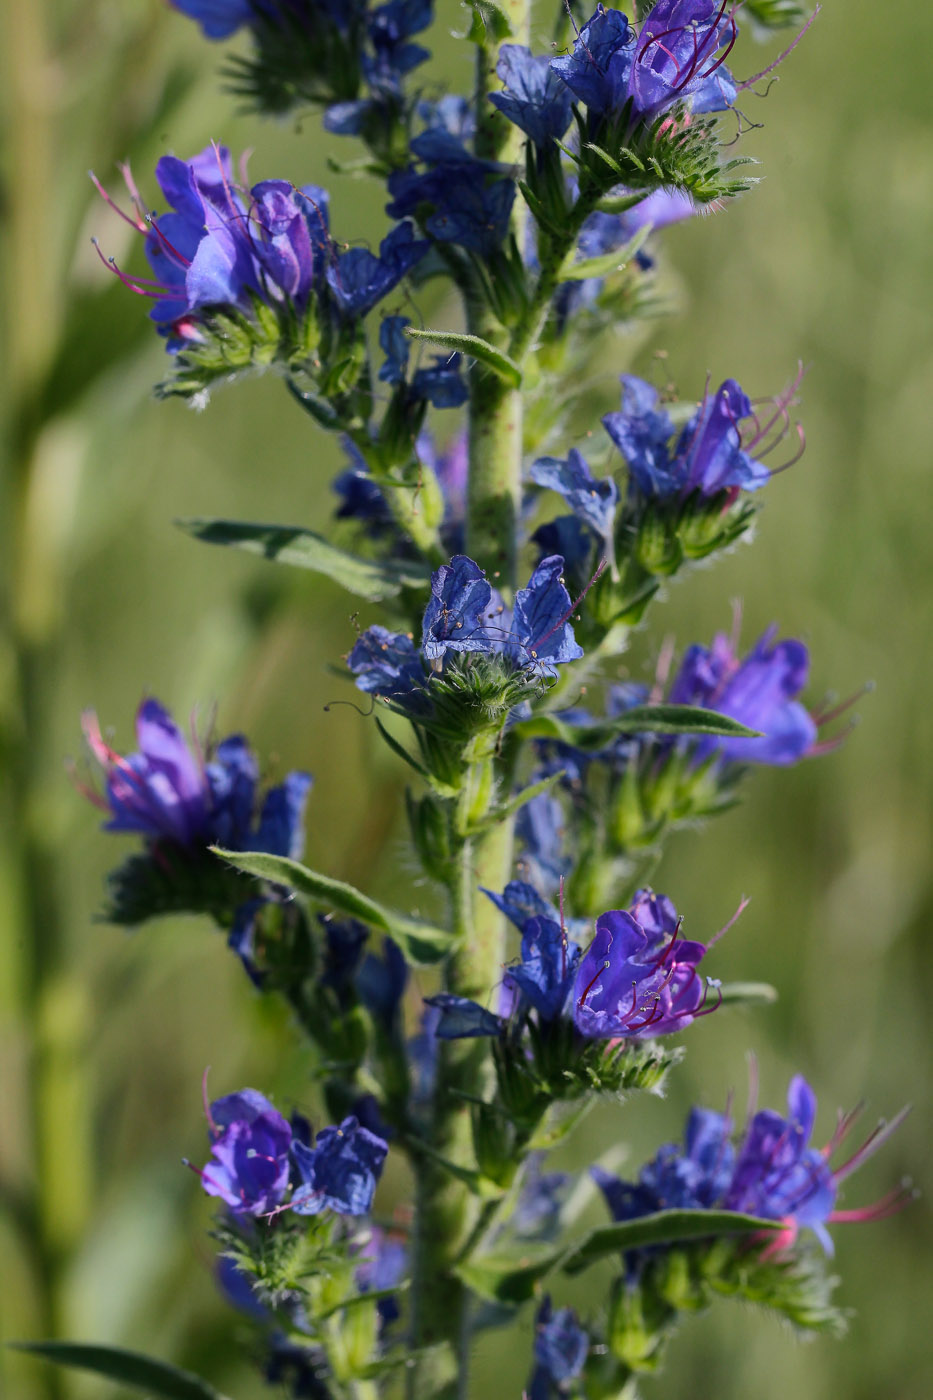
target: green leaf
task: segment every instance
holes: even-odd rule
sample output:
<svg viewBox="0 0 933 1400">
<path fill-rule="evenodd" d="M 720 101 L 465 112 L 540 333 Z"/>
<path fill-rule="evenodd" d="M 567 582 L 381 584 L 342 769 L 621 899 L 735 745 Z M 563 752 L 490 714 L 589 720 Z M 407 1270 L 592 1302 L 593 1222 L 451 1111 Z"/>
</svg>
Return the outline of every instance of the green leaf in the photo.
<svg viewBox="0 0 933 1400">
<path fill-rule="evenodd" d="M 601 278 L 625 267 L 646 240 L 652 229 L 651 224 L 646 224 L 622 247 L 602 255 L 573 262 L 573 255 L 566 261 L 559 274 L 561 281 L 578 281 L 594 278 Z"/>
<path fill-rule="evenodd" d="M 723 983 L 720 988 L 722 995 L 722 1004 L 743 1005 L 754 1005 L 773 1004 L 777 1002 L 779 993 L 776 988 L 769 984 L 761 982 L 734 982 L 732 983 Z"/>
<path fill-rule="evenodd" d="M 58 1341 L 7 1344 L 13 1348 L 62 1365 L 87 1370 L 123 1384 L 135 1387 L 163 1400 L 224 1400 L 223 1396 L 206 1382 L 194 1374 L 145 1355 L 109 1346 Z"/>
<path fill-rule="evenodd" d="M 391 750 L 418 773 L 421 777 L 430 782 L 431 778 L 426 768 L 413 757 L 402 744 L 397 741 L 383 725 L 376 715 L 375 722 L 380 734 Z"/>
<path fill-rule="evenodd" d="M 190 518 L 175 521 L 182 530 L 203 542 L 231 547 L 269 559 L 326 575 L 356 596 L 376 601 L 397 595 L 403 587 L 427 588 L 431 572 L 417 564 L 397 561 L 376 562 L 354 555 L 335 546 L 310 530 L 298 527 L 202 518 Z"/>
<path fill-rule="evenodd" d="M 508 801 L 496 807 L 489 822 L 482 823 L 479 829 L 484 831 L 488 827 L 497 825 L 512 815 L 534 797 L 549 790 L 564 776 L 565 770 L 561 769 L 522 789 L 511 797 Z"/>
<path fill-rule="evenodd" d="M 297 861 L 263 852 L 241 852 L 212 847 L 214 853 L 235 867 L 260 879 L 289 888 L 313 902 L 358 918 L 394 938 L 411 962 L 426 965 L 439 961 L 450 951 L 452 940 L 448 933 L 390 909 L 365 895 L 350 884 L 311 870 Z"/>
<path fill-rule="evenodd" d="M 573 726 L 550 714 L 536 716 L 515 725 L 513 731 L 523 738 L 550 738 L 587 751 L 600 749 L 617 733 L 648 732 L 663 734 L 709 734 L 725 737 L 760 737 L 760 732 L 747 728 L 731 717 L 702 707 L 672 704 L 634 706 L 606 723 L 582 729 Z"/>
<path fill-rule="evenodd" d="M 411 338 L 424 341 L 452 351 L 460 352 L 482 363 L 512 388 L 520 388 L 522 381 L 522 373 L 518 365 L 505 353 L 476 335 L 435 330 L 422 330 L 408 326 L 404 333 Z"/>
<path fill-rule="evenodd" d="M 471 25 L 465 37 L 472 42 L 477 44 L 498 43 L 512 36 L 513 30 L 507 13 L 493 0 L 462 0 L 472 10 Z"/>
<path fill-rule="evenodd" d="M 561 1262 L 564 1273 L 575 1274 L 604 1258 L 631 1249 L 728 1234 L 750 1233 L 781 1228 L 781 1222 L 723 1210 L 701 1210 L 679 1209 L 658 1212 L 593 1230 L 578 1244 L 565 1253 Z"/>
<path fill-rule="evenodd" d="M 488 1255 L 466 1261 L 457 1267 L 454 1272 L 474 1293 L 487 1300 L 503 1304 L 518 1305 L 527 1301 L 533 1296 L 536 1284 L 560 1262 L 562 1252 L 547 1248 L 529 1246 L 519 1255 Z"/>
</svg>

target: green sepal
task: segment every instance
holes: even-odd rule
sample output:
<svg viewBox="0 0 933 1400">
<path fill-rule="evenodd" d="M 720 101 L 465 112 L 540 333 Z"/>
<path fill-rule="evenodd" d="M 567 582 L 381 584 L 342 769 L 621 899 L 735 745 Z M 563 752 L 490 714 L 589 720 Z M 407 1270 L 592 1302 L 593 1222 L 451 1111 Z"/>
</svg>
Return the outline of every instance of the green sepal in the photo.
<svg viewBox="0 0 933 1400">
<path fill-rule="evenodd" d="M 448 350 L 462 353 L 480 362 L 512 388 L 518 389 L 523 381 L 520 367 L 507 354 L 476 335 L 436 330 L 421 330 L 410 326 L 405 328 L 405 334 L 410 338 L 427 342 Z"/>
<path fill-rule="evenodd" d="M 226 1400 L 219 1392 L 195 1374 L 143 1354 L 111 1346 L 60 1341 L 10 1342 L 7 1346 L 63 1366 L 86 1370 L 113 1381 L 145 1391 L 161 1400 Z"/>
<path fill-rule="evenodd" d="M 562 1255 L 561 1266 L 564 1273 L 576 1274 L 605 1258 L 633 1249 L 731 1234 L 747 1234 L 782 1229 L 782 1222 L 731 1211 L 678 1209 L 662 1211 L 595 1229 Z"/>
<path fill-rule="evenodd" d="M 176 519 L 176 526 L 202 542 L 235 548 L 264 558 L 326 575 L 356 596 L 375 601 L 397 596 L 403 588 L 428 588 L 431 570 L 416 563 L 369 560 L 342 550 L 310 530 L 301 527 L 265 524 L 208 518 Z"/>
<path fill-rule="evenodd" d="M 390 909 L 367 896 L 349 884 L 309 869 L 297 861 L 263 852 L 240 852 L 211 847 L 213 853 L 235 867 L 259 878 L 290 889 L 314 903 L 356 917 L 392 937 L 412 963 L 426 965 L 440 961 L 450 950 L 452 939 L 450 934 Z"/>
</svg>

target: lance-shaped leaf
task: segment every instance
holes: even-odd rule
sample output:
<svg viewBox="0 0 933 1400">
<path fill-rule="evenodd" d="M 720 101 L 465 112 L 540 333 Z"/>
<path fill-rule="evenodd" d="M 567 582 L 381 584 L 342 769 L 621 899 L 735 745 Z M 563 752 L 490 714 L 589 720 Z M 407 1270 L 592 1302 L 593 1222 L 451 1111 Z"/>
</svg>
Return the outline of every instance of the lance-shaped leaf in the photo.
<svg viewBox="0 0 933 1400">
<path fill-rule="evenodd" d="M 480 362 L 512 388 L 519 388 L 522 381 L 522 374 L 518 365 L 505 353 L 476 335 L 428 329 L 422 330 L 409 326 L 404 333 L 411 338 L 428 342 L 453 352 L 460 352 Z"/>
<path fill-rule="evenodd" d="M 698 706 L 662 703 L 657 705 L 635 705 L 608 721 L 582 729 L 567 723 L 555 715 L 541 715 L 516 723 L 512 732 L 524 738 L 543 738 L 556 740 L 586 751 L 602 749 L 617 734 L 646 732 L 671 735 L 709 734 L 724 737 L 761 737 L 760 732 L 749 729 L 730 716 Z"/>
<path fill-rule="evenodd" d="M 565 1273 L 574 1274 L 605 1258 L 628 1250 L 730 1234 L 758 1233 L 782 1228 L 781 1222 L 724 1210 L 679 1209 L 662 1211 L 595 1229 L 563 1255 L 560 1265 Z"/>
<path fill-rule="evenodd" d="M 574 281 L 605 277 L 615 271 L 624 267 L 634 256 L 646 240 L 651 231 L 651 225 L 647 224 L 638 230 L 625 245 L 607 253 L 573 262 L 573 253 L 565 262 L 559 274 L 561 281 Z"/>
<path fill-rule="evenodd" d="M 162 1400 L 225 1400 L 221 1394 L 200 1377 L 155 1358 L 116 1347 L 60 1341 L 8 1343 L 12 1347 L 60 1365 L 86 1370 L 124 1385 L 134 1387 Z"/>
<path fill-rule="evenodd" d="M 537 1283 L 560 1262 L 561 1252 L 549 1247 L 529 1245 L 509 1255 L 487 1255 L 466 1261 L 455 1269 L 456 1275 L 475 1293 L 487 1300 L 501 1304 L 518 1305 L 533 1297 Z"/>
<path fill-rule="evenodd" d="M 272 561 L 306 569 L 329 577 L 356 596 L 376 601 L 397 595 L 403 587 L 427 588 L 430 578 L 430 570 L 415 563 L 369 560 L 341 549 L 310 530 L 298 527 L 204 518 L 191 518 L 175 521 L 182 530 L 203 542 L 236 548 Z"/>
<path fill-rule="evenodd" d="M 759 982 L 739 982 L 727 983 L 723 982 L 718 989 L 722 997 L 722 1004 L 743 1005 L 761 1005 L 774 1004 L 778 999 L 778 990 L 770 984 Z"/>
<path fill-rule="evenodd" d="M 412 963 L 426 965 L 439 961 L 450 951 L 452 939 L 448 933 L 386 907 L 345 882 L 312 870 L 297 861 L 263 852 L 241 852 L 212 847 L 213 852 L 235 867 L 258 878 L 290 889 L 313 903 L 348 914 L 391 936 L 399 945 Z"/>
</svg>

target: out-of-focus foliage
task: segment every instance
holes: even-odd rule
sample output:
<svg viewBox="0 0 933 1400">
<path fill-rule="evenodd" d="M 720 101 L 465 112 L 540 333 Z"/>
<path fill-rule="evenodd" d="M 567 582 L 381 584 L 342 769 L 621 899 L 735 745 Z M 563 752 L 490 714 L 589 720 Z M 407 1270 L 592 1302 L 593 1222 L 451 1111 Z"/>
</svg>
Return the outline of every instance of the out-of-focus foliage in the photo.
<svg viewBox="0 0 933 1400">
<path fill-rule="evenodd" d="M 411 890 L 414 869 L 398 839 L 404 773 L 354 707 L 347 683 L 327 671 L 356 637 L 346 595 L 322 579 L 231 552 L 205 550 L 171 525 L 175 516 L 296 521 L 322 531 L 332 510 L 333 448 L 270 377 L 215 396 L 204 414 L 151 397 L 165 361 L 140 305 L 109 280 L 87 241 L 92 232 L 121 260 L 128 232 L 94 195 L 85 168 L 113 184 L 115 161 L 128 157 L 148 198 L 155 156 L 166 147 L 187 156 L 213 136 L 253 151 L 251 174 L 331 184 L 337 226 L 386 231 L 377 190 L 327 172 L 352 146 L 322 136 L 317 117 L 280 126 L 241 119 L 215 82 L 219 51 L 195 42 L 190 25 L 159 3 L 11 3 L 6 14 L 2 207 L 6 402 L 3 518 L 17 629 L 36 657 L 26 734 L 9 649 L 0 650 L 4 778 L 26 747 L 32 771 L 30 806 L 3 807 L 0 1002 L 4 1119 L 0 1143 L 2 1335 L 59 1334 L 134 1346 L 191 1367 L 240 1400 L 260 1393 L 209 1275 L 208 1206 L 178 1159 L 202 1154 L 204 1125 L 190 1087 L 209 1063 L 215 1090 L 255 1081 L 314 1113 L 317 1095 L 296 1055 L 280 1055 L 286 1012 L 256 1000 L 237 962 L 206 924 L 166 921 L 133 935 L 94 921 L 113 848 L 65 777 L 64 758 L 80 755 L 78 711 L 90 704 L 116 723 L 123 742 L 144 688 L 182 713 L 219 704 L 221 731 L 247 728 L 261 753 L 278 744 L 277 769 L 308 767 L 317 777 L 308 812 L 308 863 L 430 917 L 435 895 Z M 802 357 L 808 457 L 770 489 L 755 543 L 671 589 L 662 619 L 683 644 L 725 625 L 724 598 L 743 599 L 748 639 L 773 620 L 810 643 L 815 683 L 845 691 L 875 679 L 859 728 L 839 754 L 791 772 L 759 772 L 740 809 L 672 840 L 654 883 L 674 895 L 691 937 L 719 927 L 745 893 L 753 903 L 718 961 L 724 979 L 764 979 L 781 989 L 778 1004 L 709 1018 L 665 1101 L 646 1100 L 626 1118 L 633 1167 L 678 1132 L 688 1104 L 744 1094 L 747 1049 L 768 1066 L 762 1101 L 775 1101 L 791 1071 L 803 1068 L 826 1106 L 869 1096 L 872 1115 L 912 1098 L 917 1109 L 860 1190 L 921 1164 L 931 1107 L 929 923 L 933 914 L 933 739 L 931 735 L 930 441 L 933 314 L 927 250 L 933 205 L 928 70 L 933 24 L 925 8 L 895 0 L 882 12 L 829 3 L 766 102 L 744 93 L 743 112 L 765 126 L 744 142 L 763 162 L 764 183 L 725 212 L 665 234 L 663 286 L 687 311 L 628 347 L 641 372 L 663 351 L 662 371 L 685 386 L 740 371 L 749 392 L 767 391 Z M 645 1396 L 716 1394 L 723 1400 L 794 1393 L 811 1400 L 904 1400 L 922 1393 L 931 1344 L 915 1319 L 930 1242 L 924 1203 L 887 1224 L 836 1230 L 842 1301 L 862 1317 L 847 1339 L 790 1347 L 771 1321 L 711 1311 L 692 1325 Z M 59 1293 L 56 1317 L 40 1315 L 31 1288 L 30 1214 L 18 1206 L 34 1172 L 26 1013 L 39 1023 L 54 1137 L 43 1141 L 63 1184 L 51 1205 Z M 14 865 L 25 832 L 47 858 L 49 910 L 61 917 L 52 978 L 36 999 Z M 519 1395 L 526 1361 L 512 1337 L 490 1332 L 477 1355 L 476 1393 Z M 572 1167 L 584 1165 L 617 1140 L 608 1106 L 574 1139 Z M 8 1393 L 21 1400 L 52 1394 L 35 1366 L 0 1359 Z M 455 0 L 441 0 L 439 33 L 467 22 Z M 69 1377 L 58 1382 L 67 1396 L 101 1395 L 98 1383 Z M 465 91 L 472 75 L 448 44 L 448 76 Z M 628 673 L 643 680 L 649 660 L 636 636 Z M 739 77 L 762 65 L 750 44 L 732 64 Z M 13 392 L 32 383 L 27 412 L 15 412 Z M 11 536 L 27 539 L 28 557 L 11 559 Z"/>
</svg>

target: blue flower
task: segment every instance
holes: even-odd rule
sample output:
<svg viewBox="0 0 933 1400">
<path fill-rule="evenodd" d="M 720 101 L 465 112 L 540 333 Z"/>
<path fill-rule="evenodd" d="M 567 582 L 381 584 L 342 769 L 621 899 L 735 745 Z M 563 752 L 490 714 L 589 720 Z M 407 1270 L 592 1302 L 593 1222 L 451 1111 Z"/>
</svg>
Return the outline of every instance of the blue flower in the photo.
<svg viewBox="0 0 933 1400">
<path fill-rule="evenodd" d="M 563 810 L 558 800 L 546 793 L 540 793 L 522 805 L 516 819 L 516 836 L 523 849 L 518 864 L 522 872 L 529 875 L 534 885 L 544 889 L 555 889 L 561 877 L 567 873 L 571 864 L 570 858 L 563 854 L 563 840 L 565 821 Z"/>
<path fill-rule="evenodd" d="M 90 750 L 105 774 L 104 795 L 87 794 L 110 815 L 104 830 L 138 833 L 151 843 L 165 840 L 192 852 L 216 844 L 239 850 L 261 850 L 292 857 L 299 856 L 304 843 L 303 812 L 312 779 L 304 772 L 289 773 L 283 784 L 268 791 L 256 821 L 254 817 L 258 782 L 258 765 L 244 737 L 236 734 L 220 742 L 209 762 L 191 749 L 168 712 L 155 698 L 142 701 L 136 716 L 137 752 L 123 757 L 104 741 L 95 713 L 87 711 L 82 722 Z"/>
<path fill-rule="evenodd" d="M 622 377 L 623 393 L 621 410 L 605 415 L 602 422 L 612 440 L 626 458 L 631 477 L 631 490 L 645 497 L 661 499 L 682 498 L 695 491 L 708 498 L 724 491 L 757 490 L 768 481 L 772 472 L 752 454 L 756 447 L 762 452 L 765 435 L 746 395 L 736 381 L 728 378 L 713 395 L 706 394 L 698 410 L 680 434 L 672 451 L 669 445 L 675 429 L 666 411 L 657 409 L 657 391 L 643 380 L 627 375 Z M 747 432 L 739 424 L 750 423 Z M 787 404 L 779 400 L 782 412 Z"/>
<path fill-rule="evenodd" d="M 472 155 L 461 139 L 445 124 L 424 132 L 411 143 L 412 153 L 426 164 L 427 169 L 419 172 L 414 166 L 392 173 L 387 182 L 392 201 L 385 207 L 391 217 L 402 218 L 416 214 L 426 205 L 431 209 L 424 221 L 425 229 L 438 241 L 455 243 L 487 258 L 500 248 L 507 234 L 516 188 L 513 179 L 497 177 L 500 167 Z"/>
<path fill-rule="evenodd" d="M 363 316 L 405 276 L 427 251 L 429 242 L 415 238 L 411 223 L 404 222 L 399 224 L 382 240 L 378 257 L 364 248 L 352 248 L 338 257 L 326 270 L 326 280 L 339 306 L 344 313 L 355 316 Z"/>
<path fill-rule="evenodd" d="M 439 1017 L 433 1029 L 433 1035 L 439 1039 L 458 1039 L 499 1035 L 501 1024 L 499 1017 L 471 999 L 451 993 L 439 993 L 425 999 L 425 1005 L 439 1012 Z"/>
<path fill-rule="evenodd" d="M 289 1203 L 291 1209 L 302 1215 L 315 1215 L 326 1209 L 345 1215 L 358 1216 L 368 1214 L 389 1147 L 384 1140 L 361 1126 L 353 1116 L 344 1119 L 340 1126 L 322 1129 L 312 1148 L 296 1140 L 292 1145 L 292 1154 L 301 1180 Z"/>
<path fill-rule="evenodd" d="M 717 1009 L 721 999 L 712 1007 L 706 1007 L 708 989 L 696 970 L 707 950 L 705 945 L 679 937 L 680 921 L 670 900 L 644 889 L 637 894 L 630 911 L 608 911 L 597 918 L 595 936 L 580 961 L 573 990 L 573 1017 L 578 1032 L 589 1039 L 639 1038 L 673 1033 L 686 1027 L 693 1019 Z"/>
<path fill-rule="evenodd" d="M 559 1229 L 561 1209 L 572 1180 L 571 1174 L 564 1172 L 545 1173 L 540 1169 L 546 1153 L 532 1153 L 526 1160 L 519 1196 L 508 1222 L 509 1231 L 524 1239 L 552 1239 Z"/>
<path fill-rule="evenodd" d="M 829 1160 L 852 1128 L 856 1114 L 842 1116 L 832 1142 L 821 1151 L 810 1146 L 816 1113 L 816 1094 L 799 1074 L 789 1082 L 787 1115 L 763 1109 L 752 1115 L 737 1143 L 733 1141 L 731 1120 L 725 1115 L 695 1107 L 689 1115 L 683 1147 L 667 1143 L 641 1171 L 637 1183 L 622 1181 L 596 1167 L 591 1173 L 602 1190 L 613 1218 L 622 1221 L 669 1208 L 730 1210 L 783 1222 L 785 1230 L 768 1238 L 767 1252 L 791 1247 L 801 1227 L 812 1228 L 829 1255 L 833 1249 L 827 1223 L 875 1220 L 902 1208 L 912 1198 L 907 1186 L 901 1186 L 872 1206 L 845 1212 L 834 1209 L 839 1185 L 888 1140 L 902 1122 L 906 1108 L 888 1123 L 883 1122 L 842 1166 L 832 1169 Z"/>
<path fill-rule="evenodd" d="M 290 1125 L 263 1095 L 251 1088 L 214 1100 L 208 1111 L 212 1158 L 199 1174 L 205 1193 L 221 1198 L 234 1215 L 262 1216 L 274 1211 L 284 1198 L 289 1182 L 289 1150 L 293 1143 Z"/>
<path fill-rule="evenodd" d="M 201 25 L 204 35 L 211 39 L 223 39 L 229 37 L 239 28 L 250 23 L 254 17 L 254 8 L 252 0 L 170 0 L 171 5 L 182 13 L 194 19 Z"/>
<path fill-rule="evenodd" d="M 526 587 L 516 592 L 513 611 L 512 630 L 506 650 L 518 666 L 529 666 L 534 674 L 552 677 L 557 675 L 556 666 L 583 657 L 583 650 L 575 639 L 570 619 L 574 606 L 562 579 L 564 560 L 559 554 L 543 558 L 536 567 Z"/>
<path fill-rule="evenodd" d="M 459 353 L 434 356 L 434 364 L 416 371 L 411 384 L 412 391 L 416 397 L 427 400 L 437 409 L 460 407 L 468 399 L 469 391 L 461 373 L 461 357 Z M 379 333 L 379 343 L 387 357 L 379 371 L 379 379 L 394 385 L 402 383 L 406 377 L 411 342 L 404 332 L 410 322 L 409 318 L 401 316 L 389 316 L 382 321 Z"/>
<path fill-rule="evenodd" d="M 732 641 L 724 634 L 717 634 L 710 649 L 696 644 L 687 649 L 668 696 L 671 703 L 697 705 L 723 713 L 762 734 L 762 738 L 702 738 L 694 750 L 699 761 L 714 753 L 726 762 L 786 765 L 797 761 L 816 749 L 817 723 L 796 698 L 807 684 L 810 657 L 804 643 L 791 639 L 774 643 L 775 626 L 767 630 L 744 659 L 739 660 Z"/>
<path fill-rule="evenodd" d="M 394 315 L 383 318 L 379 330 L 379 344 L 387 358 L 379 370 L 378 376 L 381 381 L 396 385 L 404 380 L 409 358 L 411 342 L 404 332 L 410 321 L 408 317 Z"/>
<path fill-rule="evenodd" d="M 540 917 L 533 917 L 525 922 L 522 930 L 521 961 L 509 965 L 508 976 L 543 1022 L 549 1022 L 558 1018 L 563 1011 L 580 962 L 581 948 L 569 939 L 559 923 Z"/>
<path fill-rule="evenodd" d="M 594 118 L 617 121 L 628 108 L 631 121 L 652 121 L 679 102 L 689 100 L 697 113 L 728 108 L 737 96 L 735 86 L 723 63 L 738 31 L 733 16 L 713 0 L 658 0 L 636 34 L 623 12 L 600 7 L 578 35 L 571 54 L 551 60 L 551 67 Z"/>
<path fill-rule="evenodd" d="M 566 1394 L 565 1386 L 582 1372 L 589 1350 L 589 1336 L 579 1325 L 573 1310 L 567 1307 L 553 1311 L 549 1295 L 545 1295 L 539 1307 L 535 1320 L 534 1356 L 535 1366 L 529 1386 L 529 1400 L 547 1400 L 554 1394 Z"/>
<path fill-rule="evenodd" d="M 354 1271 L 354 1282 L 361 1293 L 380 1292 L 395 1288 L 402 1282 L 408 1268 L 408 1250 L 403 1240 L 378 1226 L 374 1226 L 367 1242 L 358 1255 L 359 1261 Z M 377 1304 L 382 1330 L 399 1318 L 400 1310 L 395 1297 L 383 1297 Z"/>
<path fill-rule="evenodd" d="M 469 390 L 461 371 L 462 356 L 458 353 L 434 356 L 434 364 L 417 370 L 412 381 L 412 389 L 417 396 L 426 399 L 437 409 L 456 408 L 461 406 L 469 399 Z"/>
<path fill-rule="evenodd" d="M 202 339 L 201 321 L 207 309 L 221 307 L 251 315 L 255 296 L 276 311 L 291 307 L 302 313 L 318 283 L 329 245 L 327 193 L 314 185 L 299 189 L 285 181 L 264 181 L 248 190 L 236 181 L 228 149 L 211 145 L 187 162 L 173 156 L 161 157 L 156 167 L 157 180 L 173 212 L 162 215 L 148 214 L 127 167 L 122 169 L 135 209 L 135 217 L 120 215 L 145 235 L 146 252 L 155 280 L 134 278 L 120 271 L 112 260 L 108 266 L 133 290 L 154 301 L 151 316 L 168 338 L 168 349 L 175 352 L 188 341 Z M 95 179 L 99 191 L 111 202 Z"/>
<path fill-rule="evenodd" d="M 427 702 L 425 694 L 426 677 L 422 659 L 409 636 L 390 632 L 376 623 L 359 637 L 347 659 L 348 667 L 355 676 L 357 685 L 361 690 L 393 700 L 410 708 L 423 707 Z"/>
<path fill-rule="evenodd" d="M 618 488 L 611 476 L 598 481 L 592 475 L 585 459 L 579 451 L 572 448 L 566 461 L 550 457 L 538 458 L 530 469 L 530 477 L 537 484 L 557 492 L 580 520 L 589 526 L 603 542 L 607 553 L 612 554 L 615 512 L 618 501 Z"/>
<path fill-rule="evenodd" d="M 528 920 L 535 918 L 549 919 L 559 923 L 560 916 L 558 910 L 538 893 L 532 884 L 520 881 L 510 881 L 501 895 L 485 888 L 482 891 L 521 932 Z"/>
<path fill-rule="evenodd" d="M 548 55 L 534 56 L 522 45 L 506 44 L 501 46 L 496 71 L 504 86 L 504 91 L 490 93 L 490 99 L 499 110 L 531 138 L 532 142 L 539 147 L 549 146 L 553 140 L 562 138 L 571 122 L 571 94 L 552 69 Z"/>
<path fill-rule="evenodd" d="M 442 565 L 432 574 L 430 600 L 424 614 L 422 650 L 428 661 L 438 660 L 449 650 L 460 652 L 490 650 L 491 639 L 484 625 L 484 616 L 492 599 L 492 589 L 478 565 L 466 555 L 455 555 L 449 565 Z"/>
</svg>

